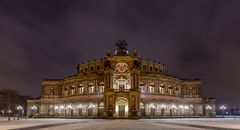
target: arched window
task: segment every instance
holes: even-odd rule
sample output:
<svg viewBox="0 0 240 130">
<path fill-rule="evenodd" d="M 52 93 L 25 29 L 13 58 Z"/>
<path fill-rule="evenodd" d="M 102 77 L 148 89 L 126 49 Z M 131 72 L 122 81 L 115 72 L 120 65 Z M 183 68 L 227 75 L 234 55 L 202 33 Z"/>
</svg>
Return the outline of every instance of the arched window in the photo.
<svg viewBox="0 0 240 130">
<path fill-rule="evenodd" d="M 71 87 L 70 94 L 73 95 L 74 95 L 75 91 L 75 85 L 72 85 Z"/>
<path fill-rule="evenodd" d="M 80 84 L 78 87 L 78 92 L 79 94 L 83 94 L 84 93 L 84 89 L 83 84 Z"/>
<path fill-rule="evenodd" d="M 68 88 L 66 86 L 64 89 L 64 96 L 68 96 Z"/>
<path fill-rule="evenodd" d="M 144 83 L 142 82 L 139 83 L 139 88 L 141 93 L 145 93 Z"/>
<path fill-rule="evenodd" d="M 127 80 L 121 76 L 120 78 L 116 80 L 117 86 L 116 88 L 120 90 L 118 91 L 124 91 L 128 89 L 131 89 L 129 88 L 128 87 L 128 80 Z"/>
<path fill-rule="evenodd" d="M 104 82 L 100 82 L 99 85 L 99 93 L 104 93 Z"/>
<path fill-rule="evenodd" d="M 171 95 L 173 95 L 173 87 L 170 85 L 168 85 L 169 93 Z"/>
<path fill-rule="evenodd" d="M 175 95 L 179 95 L 180 94 L 179 87 L 178 85 L 176 88 L 175 86 Z"/>
<path fill-rule="evenodd" d="M 164 88 L 165 90 L 164 84 L 160 84 L 159 89 L 160 94 L 164 94 Z"/>
<path fill-rule="evenodd" d="M 150 93 L 154 93 L 155 91 L 155 84 L 154 83 L 150 83 L 149 87 L 149 91 Z"/>
<path fill-rule="evenodd" d="M 90 94 L 94 93 L 95 89 L 94 91 L 94 84 L 93 83 L 89 83 L 88 90 L 88 91 Z"/>
</svg>

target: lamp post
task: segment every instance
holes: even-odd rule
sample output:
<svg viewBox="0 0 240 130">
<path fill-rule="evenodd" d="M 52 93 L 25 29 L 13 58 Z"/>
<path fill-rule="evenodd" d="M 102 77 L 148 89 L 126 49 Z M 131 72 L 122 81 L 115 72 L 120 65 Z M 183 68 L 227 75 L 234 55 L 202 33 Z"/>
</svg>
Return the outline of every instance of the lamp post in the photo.
<svg viewBox="0 0 240 130">
<path fill-rule="evenodd" d="M 37 107 L 36 106 L 32 106 L 31 108 L 32 112 L 33 117 L 34 115 L 34 114 L 37 109 Z"/>
<path fill-rule="evenodd" d="M 210 110 L 213 108 L 210 106 L 206 106 L 206 108 L 209 118 L 210 116 Z"/>
<path fill-rule="evenodd" d="M 23 107 L 19 105 L 18 107 L 17 105 L 18 115 L 17 120 L 19 120 L 20 113 L 23 108 Z"/>
<path fill-rule="evenodd" d="M 72 105 L 68 105 L 67 108 L 68 108 L 70 113 L 70 117 L 72 117 L 72 109 L 73 109 Z"/>
<path fill-rule="evenodd" d="M 179 105 L 179 107 L 177 108 L 181 109 L 181 115 L 183 118 L 184 114 L 183 112 L 184 108 L 183 105 Z"/>
<path fill-rule="evenodd" d="M 12 111 L 9 109 L 8 112 L 8 121 L 10 121 L 10 115 Z"/>
<path fill-rule="evenodd" d="M 54 112 L 55 114 L 56 112 L 58 117 L 59 112 L 58 111 L 59 107 L 57 105 L 53 108 L 55 109 Z"/>
<path fill-rule="evenodd" d="M 174 112 L 176 108 L 177 108 L 175 104 L 172 104 L 171 107 L 170 106 L 172 113 L 171 111 L 171 116 L 174 116 Z"/>
<path fill-rule="evenodd" d="M 189 106 L 187 105 L 185 105 L 183 109 L 184 109 L 185 112 L 186 110 L 186 115 L 189 116 Z"/>
<path fill-rule="evenodd" d="M 83 108 L 82 104 L 80 104 L 77 107 L 78 108 L 78 117 L 79 115 L 82 115 L 82 110 L 81 109 Z M 81 110 L 81 111 L 80 110 Z M 81 113 L 80 113 L 81 112 Z"/>
<path fill-rule="evenodd" d="M 222 117 L 224 117 L 224 112 L 226 108 L 226 107 L 222 105 L 220 108 L 222 111 Z"/>
<path fill-rule="evenodd" d="M 166 107 L 168 107 L 164 104 L 162 104 L 160 105 L 161 111 L 161 115 L 164 116 L 165 110 Z"/>
<path fill-rule="evenodd" d="M 59 115 L 63 116 L 62 111 L 63 108 L 64 110 L 64 106 L 62 105 L 60 105 L 60 112 L 61 114 Z M 65 113 L 64 111 L 64 115 L 65 117 Z"/>
</svg>

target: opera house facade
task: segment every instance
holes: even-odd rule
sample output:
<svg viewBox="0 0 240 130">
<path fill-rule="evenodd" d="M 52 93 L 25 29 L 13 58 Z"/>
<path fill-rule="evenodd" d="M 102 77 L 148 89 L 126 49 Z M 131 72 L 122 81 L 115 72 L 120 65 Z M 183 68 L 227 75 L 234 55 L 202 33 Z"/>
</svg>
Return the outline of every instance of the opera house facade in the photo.
<svg viewBox="0 0 240 130">
<path fill-rule="evenodd" d="M 61 79 L 46 79 L 41 82 L 41 97 L 37 99 L 28 100 L 27 116 L 50 117 L 81 118 L 150 118 L 173 117 L 197 117 L 206 116 L 210 117 L 215 116 L 215 98 L 202 98 L 200 94 L 202 85 L 202 81 L 197 79 L 190 80 L 177 78 L 177 77 L 166 74 L 166 66 L 160 63 L 140 58 L 135 49 L 131 54 L 128 50 L 126 41 L 122 40 L 119 40 L 116 45 L 116 51 L 112 54 L 108 49 L 106 56 L 99 60 L 95 60 L 80 64 L 77 67 L 77 73 L 78 74 Z"/>
</svg>

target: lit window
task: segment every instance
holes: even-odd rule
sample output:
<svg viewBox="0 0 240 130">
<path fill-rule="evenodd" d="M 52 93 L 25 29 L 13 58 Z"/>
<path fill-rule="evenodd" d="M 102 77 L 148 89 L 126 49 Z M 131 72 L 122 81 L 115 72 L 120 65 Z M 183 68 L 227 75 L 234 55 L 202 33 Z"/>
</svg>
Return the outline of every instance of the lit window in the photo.
<svg viewBox="0 0 240 130">
<path fill-rule="evenodd" d="M 178 95 L 179 95 L 179 88 L 177 86 L 175 89 L 175 94 Z"/>
<path fill-rule="evenodd" d="M 71 95 L 74 95 L 75 89 L 73 88 L 75 88 L 74 84 L 71 88 Z"/>
<path fill-rule="evenodd" d="M 83 94 L 84 90 L 84 87 L 80 87 L 80 94 Z"/>
<path fill-rule="evenodd" d="M 149 86 L 150 93 L 154 93 L 154 88 L 156 87 L 152 86 Z"/>
<path fill-rule="evenodd" d="M 50 95 L 53 96 L 54 94 L 54 88 L 51 88 L 50 91 Z"/>
<path fill-rule="evenodd" d="M 141 93 L 144 93 L 144 84 L 145 83 L 141 82 L 139 84 L 139 89 Z"/>
<path fill-rule="evenodd" d="M 164 94 L 164 85 L 162 83 L 159 88 L 159 92 L 162 94 Z"/>
<path fill-rule="evenodd" d="M 104 93 L 104 82 L 100 82 L 99 85 L 99 93 Z"/>
<path fill-rule="evenodd" d="M 99 86 L 99 91 L 100 93 L 104 93 L 104 86 L 102 85 L 103 86 Z"/>
<path fill-rule="evenodd" d="M 68 88 L 65 88 L 64 91 L 64 96 L 67 96 L 68 94 Z"/>
<path fill-rule="evenodd" d="M 90 86 L 88 87 L 89 91 L 88 89 L 89 93 L 94 93 L 94 86 Z"/>
<path fill-rule="evenodd" d="M 169 94 L 172 95 L 173 95 L 173 87 L 172 89 L 171 85 L 169 85 Z"/>
<path fill-rule="evenodd" d="M 79 94 L 83 94 L 84 90 L 84 88 L 82 84 L 78 87 L 79 91 L 78 89 Z"/>
<path fill-rule="evenodd" d="M 144 86 L 140 86 L 140 89 L 141 93 L 144 93 Z"/>
</svg>

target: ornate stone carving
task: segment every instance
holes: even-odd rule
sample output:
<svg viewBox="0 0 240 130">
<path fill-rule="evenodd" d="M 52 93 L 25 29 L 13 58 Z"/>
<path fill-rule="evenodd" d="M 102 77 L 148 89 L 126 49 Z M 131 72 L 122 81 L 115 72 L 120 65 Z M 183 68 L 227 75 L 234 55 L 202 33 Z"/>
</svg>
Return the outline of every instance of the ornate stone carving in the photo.
<svg viewBox="0 0 240 130">
<path fill-rule="evenodd" d="M 120 39 L 116 44 L 116 50 L 115 55 L 121 56 L 125 56 L 129 54 L 128 47 L 127 49 L 128 43 L 124 40 Z"/>
</svg>

